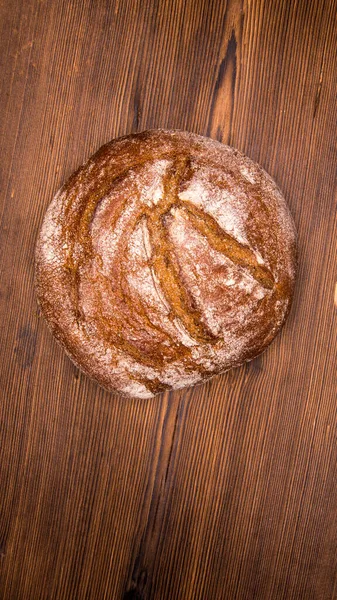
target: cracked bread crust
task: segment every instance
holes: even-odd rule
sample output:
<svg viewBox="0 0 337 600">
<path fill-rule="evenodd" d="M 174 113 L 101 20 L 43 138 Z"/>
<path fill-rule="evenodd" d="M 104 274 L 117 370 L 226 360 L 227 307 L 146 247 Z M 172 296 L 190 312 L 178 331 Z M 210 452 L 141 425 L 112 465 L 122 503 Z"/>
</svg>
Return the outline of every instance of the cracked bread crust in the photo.
<svg viewBox="0 0 337 600">
<path fill-rule="evenodd" d="M 166 389 L 175 389 L 191 385 L 250 360 L 262 352 L 272 341 L 284 323 L 289 312 L 293 294 L 296 264 L 296 236 L 293 221 L 283 197 L 273 181 L 262 168 L 234 149 L 204 137 L 180 131 L 151 130 L 114 140 L 104 146 L 73 174 L 55 196 L 46 213 L 36 246 L 36 291 L 43 315 L 55 336 L 78 367 L 105 387 L 128 396 L 148 398 Z"/>
</svg>

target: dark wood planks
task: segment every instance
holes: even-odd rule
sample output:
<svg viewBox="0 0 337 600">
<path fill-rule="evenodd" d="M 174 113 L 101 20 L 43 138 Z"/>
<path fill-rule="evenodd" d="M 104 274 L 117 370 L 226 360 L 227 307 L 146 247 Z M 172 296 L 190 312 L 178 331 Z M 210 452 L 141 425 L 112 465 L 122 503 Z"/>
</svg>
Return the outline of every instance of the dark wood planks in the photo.
<svg viewBox="0 0 337 600">
<path fill-rule="evenodd" d="M 256 0 L 199 1 L 159 0 L 72 1 L 16 0 L 0 3 L 1 108 L 0 215 L 0 321 L 1 343 L 0 384 L 0 597 L 12 600 L 46 598 L 239 599 L 304 599 L 327 600 L 337 598 L 336 310 L 333 305 L 336 257 L 336 1 L 330 0 L 264 2 Z M 294 307 L 284 330 L 267 352 L 250 364 L 215 379 L 205 385 L 148 401 L 121 401 L 82 376 L 56 345 L 38 314 L 33 287 L 35 239 L 47 205 L 65 178 L 101 144 L 116 136 L 152 127 L 189 129 L 237 146 L 268 170 L 282 188 L 291 208 L 299 233 L 299 275 Z"/>
</svg>

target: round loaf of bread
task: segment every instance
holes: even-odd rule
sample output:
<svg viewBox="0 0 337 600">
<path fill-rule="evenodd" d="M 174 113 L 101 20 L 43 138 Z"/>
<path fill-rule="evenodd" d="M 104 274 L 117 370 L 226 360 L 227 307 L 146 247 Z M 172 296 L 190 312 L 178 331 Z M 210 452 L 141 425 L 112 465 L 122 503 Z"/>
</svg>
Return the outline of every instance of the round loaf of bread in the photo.
<svg viewBox="0 0 337 600">
<path fill-rule="evenodd" d="M 48 208 L 37 243 L 36 256 L 36 290 L 41 309 L 54 335 L 77 366 L 105 387 L 128 396 L 148 398 L 164 390 L 189 386 L 250 360 L 265 350 L 281 328 L 289 311 L 293 294 L 296 260 L 296 245 L 294 224 L 284 199 L 276 185 L 263 169 L 238 151 L 211 139 L 180 131 L 152 130 L 114 140 L 104 146 L 65 183 Z"/>
</svg>

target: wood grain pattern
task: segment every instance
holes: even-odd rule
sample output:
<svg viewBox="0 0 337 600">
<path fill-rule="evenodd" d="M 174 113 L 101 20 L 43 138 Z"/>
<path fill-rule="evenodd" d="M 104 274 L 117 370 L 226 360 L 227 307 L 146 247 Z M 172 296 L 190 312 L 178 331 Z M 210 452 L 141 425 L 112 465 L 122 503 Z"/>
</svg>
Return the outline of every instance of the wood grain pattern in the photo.
<svg viewBox="0 0 337 600">
<path fill-rule="evenodd" d="M 197 0 L 1 1 L 0 6 L 1 47 L 0 280 L 1 381 L 0 426 L 0 597 L 7 600 L 64 599 L 246 599 L 329 600 L 337 598 L 336 310 L 333 305 L 336 257 L 336 1 Z M 33 261 L 36 236 L 48 203 L 67 176 L 102 144 L 116 136 L 153 127 L 186 129 L 230 143 L 261 164 L 275 178 L 288 201 L 299 232 L 300 261 L 295 303 L 285 328 L 267 352 L 248 365 L 218 377 L 199 387 L 145 401 L 121 401 L 81 375 L 54 342 L 38 313 L 33 288 Z"/>
</svg>

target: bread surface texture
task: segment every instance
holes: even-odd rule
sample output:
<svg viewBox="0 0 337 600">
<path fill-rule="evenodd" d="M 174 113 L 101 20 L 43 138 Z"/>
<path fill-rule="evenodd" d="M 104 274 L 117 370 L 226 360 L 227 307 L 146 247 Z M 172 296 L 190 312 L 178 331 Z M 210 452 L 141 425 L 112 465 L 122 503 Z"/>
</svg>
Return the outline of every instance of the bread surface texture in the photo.
<svg viewBox="0 0 337 600">
<path fill-rule="evenodd" d="M 35 271 L 37 297 L 44 316 L 54 335 L 78 367 L 105 387 L 127 396 L 149 398 L 164 390 L 189 386 L 250 360 L 265 350 L 282 327 L 289 312 L 293 295 L 296 264 L 296 236 L 293 221 L 285 201 L 275 183 L 260 166 L 236 150 L 211 139 L 180 131 L 151 130 L 114 140 L 104 146 L 73 174 L 56 195 L 47 210 L 37 242 Z"/>
</svg>

